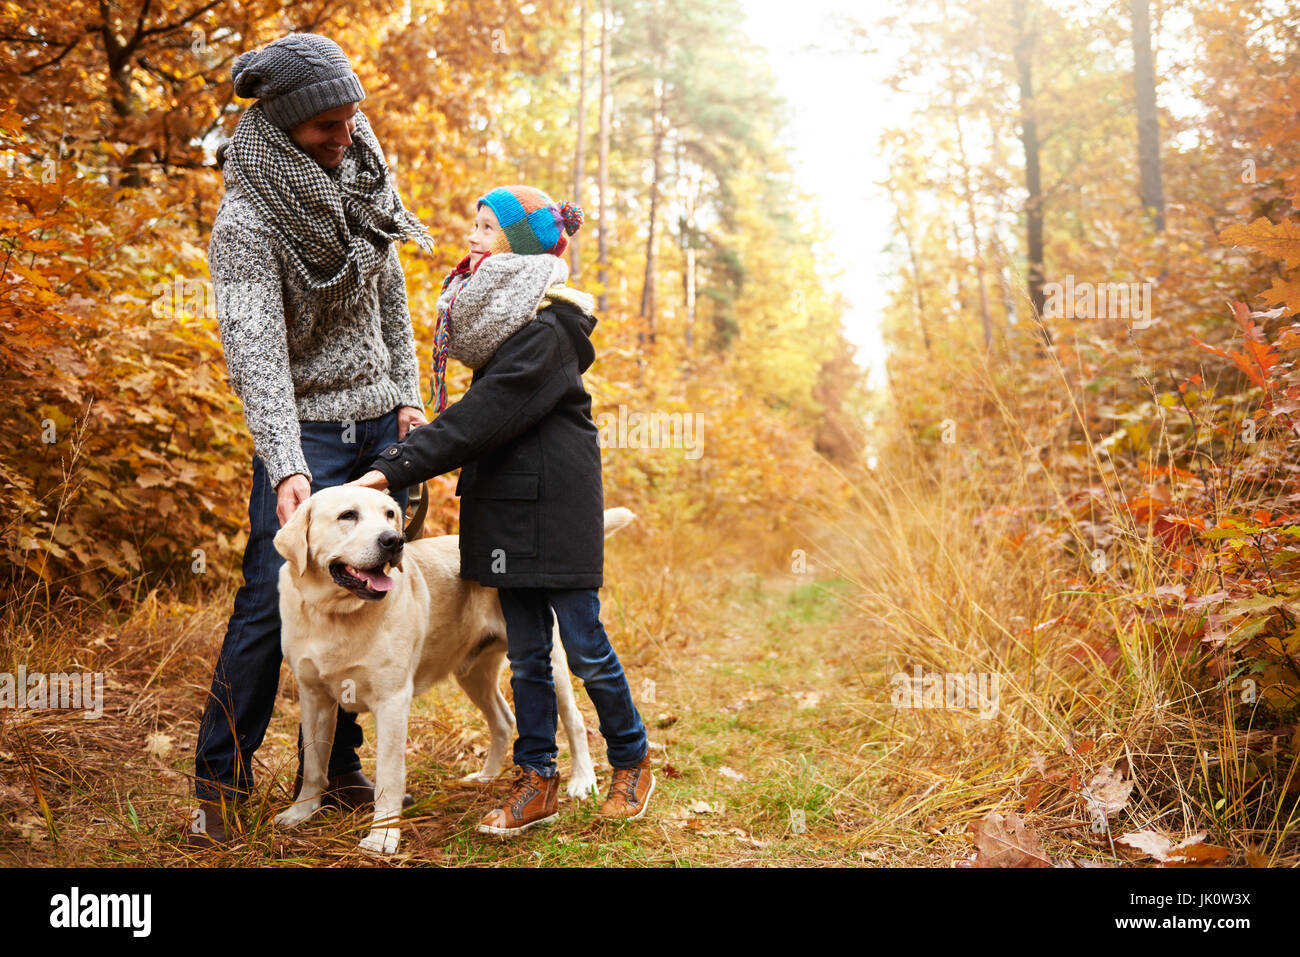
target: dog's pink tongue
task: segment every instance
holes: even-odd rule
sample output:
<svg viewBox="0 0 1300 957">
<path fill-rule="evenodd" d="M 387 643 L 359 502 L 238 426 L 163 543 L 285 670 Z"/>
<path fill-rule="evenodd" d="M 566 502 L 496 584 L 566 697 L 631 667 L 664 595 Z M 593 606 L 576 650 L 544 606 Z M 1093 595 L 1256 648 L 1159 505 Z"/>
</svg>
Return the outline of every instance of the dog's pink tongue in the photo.
<svg viewBox="0 0 1300 957">
<path fill-rule="evenodd" d="M 370 588 L 376 591 L 385 592 L 392 589 L 395 584 L 391 577 L 378 570 L 364 570 L 352 568 L 356 576 L 366 581 Z"/>
</svg>

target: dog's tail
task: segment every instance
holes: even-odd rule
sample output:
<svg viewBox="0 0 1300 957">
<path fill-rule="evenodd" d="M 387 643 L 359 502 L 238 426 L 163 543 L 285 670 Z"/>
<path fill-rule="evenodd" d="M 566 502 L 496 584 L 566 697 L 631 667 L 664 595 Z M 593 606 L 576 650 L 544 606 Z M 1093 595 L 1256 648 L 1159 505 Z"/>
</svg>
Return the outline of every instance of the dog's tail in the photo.
<svg viewBox="0 0 1300 957">
<path fill-rule="evenodd" d="M 635 514 L 627 508 L 617 507 L 604 510 L 604 523 L 605 537 L 608 537 L 637 519 Z"/>
</svg>

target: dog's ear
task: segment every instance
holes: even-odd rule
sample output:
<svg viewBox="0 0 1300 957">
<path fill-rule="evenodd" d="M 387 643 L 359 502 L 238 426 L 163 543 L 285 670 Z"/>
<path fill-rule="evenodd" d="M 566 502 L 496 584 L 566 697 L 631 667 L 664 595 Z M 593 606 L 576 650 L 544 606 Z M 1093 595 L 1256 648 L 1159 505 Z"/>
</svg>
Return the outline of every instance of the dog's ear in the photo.
<svg viewBox="0 0 1300 957">
<path fill-rule="evenodd" d="M 290 519 L 274 536 L 273 543 L 277 552 L 287 560 L 297 576 L 302 577 L 307 573 L 309 559 L 308 534 L 310 526 L 313 499 L 309 498 L 299 505 Z"/>
</svg>

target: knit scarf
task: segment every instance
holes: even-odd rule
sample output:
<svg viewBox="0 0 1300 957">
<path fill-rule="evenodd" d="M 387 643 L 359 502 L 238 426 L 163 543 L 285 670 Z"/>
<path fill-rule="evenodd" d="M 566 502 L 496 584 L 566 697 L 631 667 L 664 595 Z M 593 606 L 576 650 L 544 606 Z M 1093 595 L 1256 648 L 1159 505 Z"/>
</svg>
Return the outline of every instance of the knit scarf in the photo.
<svg viewBox="0 0 1300 957">
<path fill-rule="evenodd" d="M 328 172 L 293 142 L 288 133 L 270 123 L 258 103 L 246 109 L 229 144 L 219 153 L 225 179 L 245 189 L 259 212 L 281 240 L 299 285 L 317 299 L 340 305 L 350 304 L 385 260 L 390 241 L 412 238 L 425 252 L 433 252 L 433 242 L 423 224 L 407 210 L 389 181 L 387 165 L 366 116 L 359 110 L 354 114 L 355 129 L 341 165 Z"/>
<path fill-rule="evenodd" d="M 434 358 L 434 399 L 438 413 L 447 406 L 445 369 L 448 354 L 476 371 L 489 361 L 502 343 L 535 317 L 543 302 L 549 298 L 571 302 L 589 314 L 595 302 L 591 296 L 563 285 L 568 277 L 568 267 L 564 259 L 547 254 L 529 255 L 498 253 L 485 256 L 473 270 L 469 267 L 470 257 L 466 256 L 445 279 L 438 301 L 438 321 L 435 333 Z"/>
</svg>

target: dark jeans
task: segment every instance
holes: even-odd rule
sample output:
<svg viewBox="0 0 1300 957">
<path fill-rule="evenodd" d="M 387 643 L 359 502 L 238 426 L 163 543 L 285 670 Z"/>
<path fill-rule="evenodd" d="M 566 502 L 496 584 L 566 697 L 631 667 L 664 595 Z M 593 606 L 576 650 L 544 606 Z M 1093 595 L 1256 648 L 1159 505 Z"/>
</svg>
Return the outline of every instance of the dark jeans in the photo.
<svg viewBox="0 0 1300 957">
<path fill-rule="evenodd" d="M 635 767 L 647 754 L 648 742 L 641 716 L 634 704 L 624 671 L 599 618 L 599 602 L 597 589 L 504 588 L 497 589 L 507 628 L 507 654 L 510 665 L 518 734 L 514 747 L 514 763 L 549 777 L 555 774 L 557 709 L 550 657 L 554 612 L 571 672 L 581 678 L 598 714 L 600 731 L 606 740 L 609 763 L 614 768 Z"/>
<path fill-rule="evenodd" d="M 228 799 L 251 794 L 253 783 L 252 756 L 261 744 L 272 715 L 282 659 L 278 587 L 279 571 L 285 560 L 274 548 L 273 539 L 280 526 L 276 512 L 277 498 L 260 457 L 253 456 L 253 487 L 249 501 L 250 534 L 243 558 L 244 583 L 238 590 L 198 733 L 195 757 L 197 797 L 215 802 L 223 791 Z M 346 434 L 343 422 L 300 422 L 302 450 L 312 474 L 311 493 L 360 478 L 382 450 L 398 440 L 397 410 L 380 417 L 355 422 L 353 435 Z M 331 777 L 361 769 L 356 750 L 364 739 L 355 715 L 340 708 L 328 772 Z M 392 492 L 401 509 L 406 508 L 407 490 Z M 302 734 L 298 731 L 298 766 L 302 768 Z"/>
</svg>

